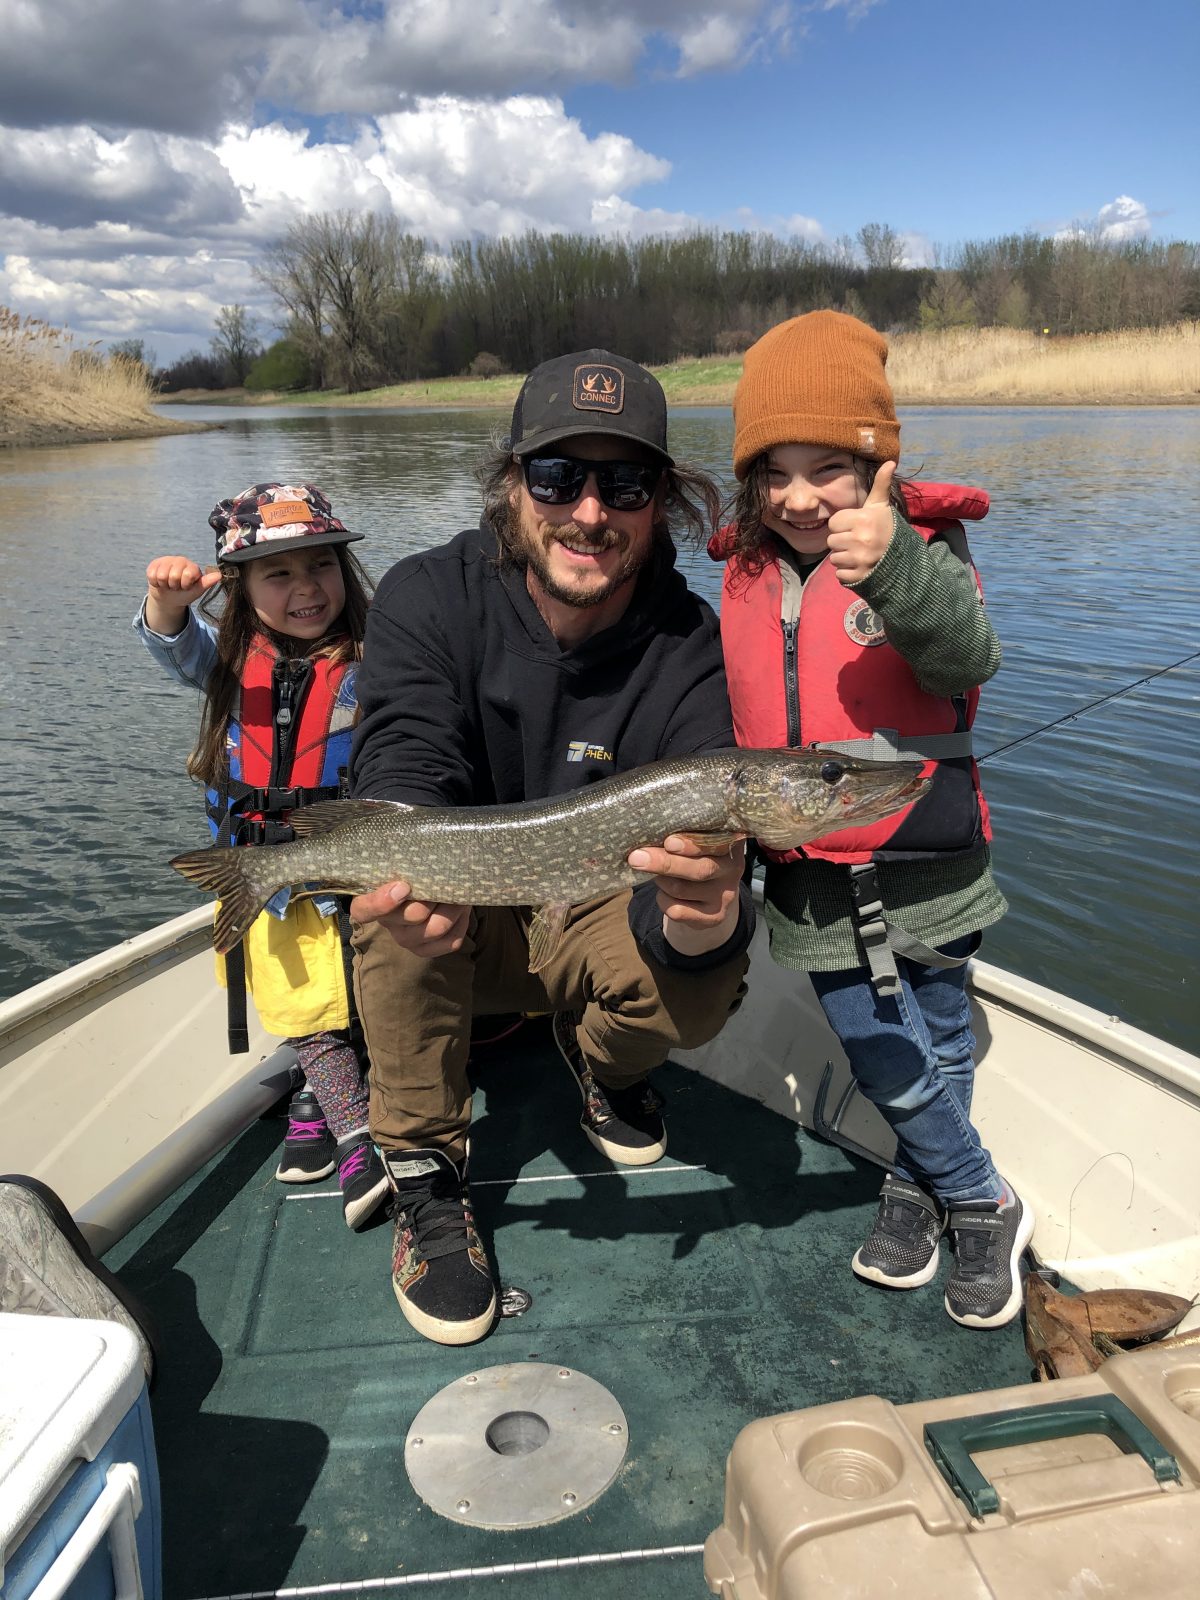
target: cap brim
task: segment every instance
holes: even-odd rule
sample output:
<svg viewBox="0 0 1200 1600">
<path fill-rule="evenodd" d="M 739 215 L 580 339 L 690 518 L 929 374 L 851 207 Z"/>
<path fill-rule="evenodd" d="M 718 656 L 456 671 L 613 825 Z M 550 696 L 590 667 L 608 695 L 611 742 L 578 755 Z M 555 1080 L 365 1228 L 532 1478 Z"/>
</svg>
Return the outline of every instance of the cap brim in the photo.
<svg viewBox="0 0 1200 1600">
<path fill-rule="evenodd" d="M 243 548 L 230 554 L 222 554 L 217 557 L 219 564 L 239 564 L 301 548 L 318 548 L 362 541 L 364 534 L 344 530 L 318 534 L 299 535 L 291 538 L 266 540 Z"/>
<path fill-rule="evenodd" d="M 512 449 L 512 455 L 519 460 L 546 446 L 566 439 L 591 435 L 634 443 L 649 451 L 667 468 L 675 465 L 673 458 L 652 442 L 612 424 L 598 425 L 594 416 L 587 422 L 575 426 L 557 427 L 545 430 L 527 437 Z"/>
</svg>

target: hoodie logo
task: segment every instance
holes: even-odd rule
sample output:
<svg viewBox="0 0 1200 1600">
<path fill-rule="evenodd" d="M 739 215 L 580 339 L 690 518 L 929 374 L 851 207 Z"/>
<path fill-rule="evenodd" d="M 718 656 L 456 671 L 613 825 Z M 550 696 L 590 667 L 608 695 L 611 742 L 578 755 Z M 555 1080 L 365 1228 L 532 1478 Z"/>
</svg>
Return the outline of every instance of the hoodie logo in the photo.
<svg viewBox="0 0 1200 1600">
<path fill-rule="evenodd" d="M 586 741 L 571 741 L 568 745 L 567 761 L 571 763 L 580 763 L 586 760 L 591 760 L 612 763 L 614 759 L 613 754 L 601 745 L 590 743 Z"/>
<path fill-rule="evenodd" d="M 623 411 L 625 375 L 617 368 L 602 364 L 579 365 L 574 371 L 572 403 L 575 408 L 584 411 L 602 411 L 614 414 Z"/>
</svg>

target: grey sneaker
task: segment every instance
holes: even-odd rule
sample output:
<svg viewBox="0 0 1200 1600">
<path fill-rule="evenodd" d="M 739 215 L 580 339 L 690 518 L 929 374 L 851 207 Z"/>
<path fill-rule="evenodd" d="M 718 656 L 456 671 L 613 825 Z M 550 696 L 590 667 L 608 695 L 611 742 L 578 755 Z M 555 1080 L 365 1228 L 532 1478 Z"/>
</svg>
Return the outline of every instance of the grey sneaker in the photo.
<svg viewBox="0 0 1200 1600">
<path fill-rule="evenodd" d="M 433 1342 L 460 1346 L 484 1337 L 496 1317 L 497 1301 L 492 1273 L 474 1222 L 466 1176 L 466 1161 L 460 1166 L 438 1149 L 401 1150 L 385 1149 L 380 1152 L 395 1194 L 392 1285 L 402 1312 L 414 1329 Z"/>
<path fill-rule="evenodd" d="M 939 1262 L 939 1242 L 945 1227 L 945 1214 L 936 1200 L 916 1185 L 888 1174 L 881 1189 L 876 1216 L 867 1239 L 851 1259 L 852 1270 L 862 1279 L 897 1289 L 914 1289 L 927 1283 L 936 1273 Z"/>
<path fill-rule="evenodd" d="M 153 1382 L 156 1363 L 156 1340 L 149 1315 L 135 1297 L 95 1255 L 63 1202 L 50 1187 L 27 1175 L 0 1175 L 0 1312 L 115 1321 L 128 1329 L 139 1339 L 147 1381 Z"/>
<path fill-rule="evenodd" d="M 593 1146 L 616 1164 L 631 1166 L 649 1165 L 659 1161 L 666 1152 L 667 1138 L 662 1112 L 663 1100 L 646 1079 L 619 1090 L 600 1084 L 578 1045 L 578 1013 L 558 1011 L 553 1018 L 553 1040 L 576 1081 L 583 1103 L 580 1125 Z"/>
<path fill-rule="evenodd" d="M 1009 1186 L 1006 1203 L 985 1202 L 950 1210 L 948 1225 L 953 1243 L 955 1262 L 945 1291 L 945 1307 L 950 1317 L 964 1326 L 981 1328 L 1000 1327 L 1017 1317 L 1023 1304 L 1023 1289 L 1018 1262 L 1034 1231 L 1035 1217 Z"/>
</svg>

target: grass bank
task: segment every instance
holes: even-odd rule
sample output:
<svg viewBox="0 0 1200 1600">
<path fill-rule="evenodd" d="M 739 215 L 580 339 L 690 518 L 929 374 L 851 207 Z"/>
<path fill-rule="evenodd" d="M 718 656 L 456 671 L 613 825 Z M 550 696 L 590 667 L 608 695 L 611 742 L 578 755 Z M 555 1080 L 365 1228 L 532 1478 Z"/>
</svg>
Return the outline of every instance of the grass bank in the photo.
<svg viewBox="0 0 1200 1600">
<path fill-rule="evenodd" d="M 70 335 L 40 320 L 21 317 L 0 306 L 0 448 L 131 438 L 190 430 L 199 425 L 165 420 L 151 409 L 155 397 L 149 375 L 139 363 L 100 358 L 91 347 L 76 348 Z"/>
<path fill-rule="evenodd" d="M 968 329 L 897 335 L 890 340 L 889 372 L 899 405 L 981 405 L 1200 404 L 1200 324 L 1188 323 L 1163 329 L 1058 338 L 1005 329 Z M 337 391 L 258 395 L 239 390 L 220 392 L 192 391 L 162 399 L 203 403 L 495 409 L 510 410 L 520 385 L 521 375 L 504 375 L 489 379 L 455 378 L 404 383 L 349 395 Z M 713 357 L 678 361 L 655 369 L 672 406 L 729 406 L 741 368 L 741 357 Z"/>
</svg>

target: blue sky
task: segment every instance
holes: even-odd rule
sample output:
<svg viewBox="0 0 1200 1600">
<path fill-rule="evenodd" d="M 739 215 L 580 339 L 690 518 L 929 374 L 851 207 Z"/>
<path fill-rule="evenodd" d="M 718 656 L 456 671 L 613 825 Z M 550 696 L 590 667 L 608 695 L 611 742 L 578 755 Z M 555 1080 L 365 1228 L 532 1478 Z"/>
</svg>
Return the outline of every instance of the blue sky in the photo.
<svg viewBox="0 0 1200 1600">
<path fill-rule="evenodd" d="M 1052 235 L 1082 225 L 1110 238 L 1200 239 L 1196 96 L 1200 8 L 1162 0 L 1133 5 L 1056 0 L 586 0 L 381 0 L 340 6 L 311 0 L 0 0 L 0 302 L 103 343 L 140 336 L 165 360 L 206 345 L 221 304 L 248 303 L 269 335 L 273 309 L 252 272 L 263 246 L 307 210 L 385 209 L 438 246 L 466 235 L 552 229 L 643 234 L 708 226 L 764 228 L 829 244 L 872 221 L 892 225 L 917 263 L 963 240 L 1029 230 Z"/>
</svg>

